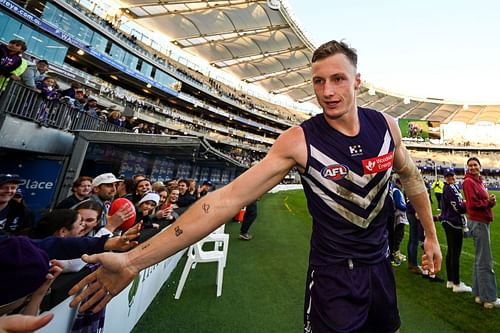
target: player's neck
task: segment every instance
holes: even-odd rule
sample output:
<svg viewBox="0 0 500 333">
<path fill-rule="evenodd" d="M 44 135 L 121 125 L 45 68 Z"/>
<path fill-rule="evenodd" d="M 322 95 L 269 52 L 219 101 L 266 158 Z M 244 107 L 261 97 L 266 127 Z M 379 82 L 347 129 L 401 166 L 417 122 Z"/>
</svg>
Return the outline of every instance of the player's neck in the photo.
<svg viewBox="0 0 500 333">
<path fill-rule="evenodd" d="M 360 130 L 360 124 L 358 112 L 355 106 L 354 109 L 337 118 L 333 118 L 326 116 L 325 117 L 326 122 L 333 128 L 339 132 L 347 136 L 355 136 L 359 134 Z"/>
</svg>

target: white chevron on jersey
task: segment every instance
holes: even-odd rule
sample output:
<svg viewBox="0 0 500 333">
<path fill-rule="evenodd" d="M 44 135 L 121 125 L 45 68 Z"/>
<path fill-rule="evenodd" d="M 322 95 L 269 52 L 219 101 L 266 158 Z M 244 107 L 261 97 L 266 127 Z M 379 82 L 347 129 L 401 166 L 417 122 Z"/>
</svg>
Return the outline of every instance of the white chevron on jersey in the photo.
<svg viewBox="0 0 500 333">
<path fill-rule="evenodd" d="M 379 214 L 383 207 L 385 203 L 385 199 L 388 193 L 388 186 L 386 186 L 384 191 L 378 203 L 366 219 L 349 210 L 343 206 L 338 203 L 329 196 L 322 191 L 316 184 L 306 177 L 304 178 L 311 188 L 313 192 L 321 198 L 324 203 L 341 216 L 348 221 L 362 228 L 366 229 L 374 218 Z"/>
<path fill-rule="evenodd" d="M 344 178 L 361 187 L 365 187 L 371 180 L 377 174 L 372 174 L 361 176 L 357 174 L 350 169 L 348 175 Z M 312 145 L 310 145 L 311 156 L 325 166 L 337 164 L 341 164 L 320 151 Z M 386 155 L 389 151 L 391 141 L 391 136 L 389 131 L 387 130 L 384 137 L 384 141 L 379 153 L 378 156 Z"/>
<path fill-rule="evenodd" d="M 375 186 L 363 197 L 330 180 L 323 177 L 320 172 L 311 167 L 310 166 L 307 173 L 326 188 L 332 192 L 339 195 L 345 199 L 350 201 L 355 204 L 364 209 L 368 207 L 379 192 L 387 183 L 386 183 L 390 177 L 392 168 L 388 169 L 383 177 L 376 186 Z M 370 174 L 364 177 L 369 177 L 372 178 Z M 349 179 L 347 177 L 343 179 Z M 351 173 L 351 170 L 348 172 Z"/>
</svg>

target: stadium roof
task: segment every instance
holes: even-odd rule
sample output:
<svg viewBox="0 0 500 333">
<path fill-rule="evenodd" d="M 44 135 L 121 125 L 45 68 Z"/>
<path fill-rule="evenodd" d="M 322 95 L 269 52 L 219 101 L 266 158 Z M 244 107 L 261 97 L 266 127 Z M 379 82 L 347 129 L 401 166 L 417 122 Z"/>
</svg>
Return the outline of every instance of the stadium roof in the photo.
<svg viewBox="0 0 500 333">
<path fill-rule="evenodd" d="M 270 93 L 285 95 L 298 102 L 315 101 L 310 79 L 310 62 L 314 48 L 285 8 L 281 6 L 277 9 L 271 9 L 276 1 L 270 0 L 226 0 L 222 1 L 210 0 L 199 1 L 187 0 L 122 0 L 123 8 L 127 15 L 142 25 L 152 30 L 161 32 L 170 37 L 173 43 L 188 52 L 204 59 L 213 66 L 229 72 L 245 82 L 260 86 Z"/>
</svg>

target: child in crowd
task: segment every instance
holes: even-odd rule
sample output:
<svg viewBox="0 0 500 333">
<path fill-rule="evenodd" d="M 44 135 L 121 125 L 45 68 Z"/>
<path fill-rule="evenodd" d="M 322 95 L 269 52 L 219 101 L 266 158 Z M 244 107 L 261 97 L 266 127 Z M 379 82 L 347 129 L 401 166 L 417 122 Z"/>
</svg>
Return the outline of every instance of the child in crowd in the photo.
<svg viewBox="0 0 500 333">
<path fill-rule="evenodd" d="M 46 125 L 49 117 L 49 113 L 51 105 L 51 101 L 53 101 L 59 98 L 59 91 L 57 83 L 55 79 L 47 75 L 42 81 L 37 83 L 36 87 L 40 92 L 42 99 L 37 116 L 37 120 L 42 124 Z"/>
<path fill-rule="evenodd" d="M 156 219 L 153 213 L 155 208 L 159 203 L 160 197 L 157 193 L 153 192 L 148 192 L 140 199 L 136 206 L 136 223 L 143 222 L 143 228 L 152 228 L 159 229 L 160 225 L 156 223 Z"/>
</svg>

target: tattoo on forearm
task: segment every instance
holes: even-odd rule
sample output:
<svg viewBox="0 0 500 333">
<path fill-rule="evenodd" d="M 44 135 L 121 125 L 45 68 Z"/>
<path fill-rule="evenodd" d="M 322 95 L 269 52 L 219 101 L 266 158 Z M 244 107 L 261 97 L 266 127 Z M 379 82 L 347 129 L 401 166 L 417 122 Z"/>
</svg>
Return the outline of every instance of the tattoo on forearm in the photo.
<svg viewBox="0 0 500 333">
<path fill-rule="evenodd" d="M 141 248 L 141 250 L 143 250 L 150 246 L 152 244 L 148 243 L 145 243 Z"/>
<path fill-rule="evenodd" d="M 175 229 L 175 234 L 178 238 L 183 232 L 183 230 L 178 226 L 176 226 Z"/>
<path fill-rule="evenodd" d="M 202 205 L 202 207 L 203 211 L 207 214 L 208 214 L 210 207 L 210 205 L 205 203 Z"/>
</svg>

